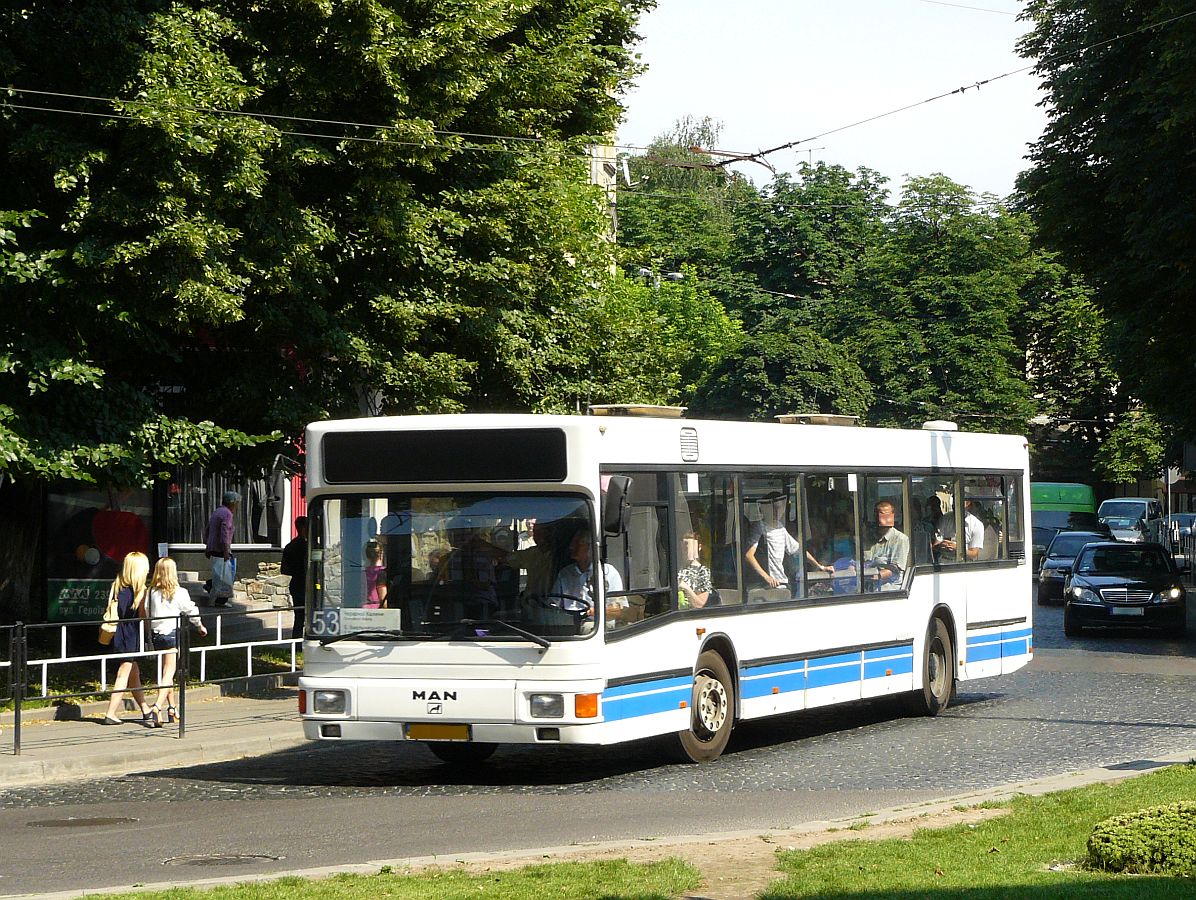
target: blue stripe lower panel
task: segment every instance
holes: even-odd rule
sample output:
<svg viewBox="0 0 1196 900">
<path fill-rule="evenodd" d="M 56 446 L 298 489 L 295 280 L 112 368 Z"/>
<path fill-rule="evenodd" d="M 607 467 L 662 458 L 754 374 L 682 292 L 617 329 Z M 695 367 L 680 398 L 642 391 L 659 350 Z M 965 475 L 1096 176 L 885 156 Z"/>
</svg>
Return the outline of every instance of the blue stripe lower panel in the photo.
<svg viewBox="0 0 1196 900">
<path fill-rule="evenodd" d="M 1027 655 L 1030 651 L 1032 636 L 1032 628 L 1017 628 L 989 634 L 967 637 L 966 662 L 971 663 Z"/>
<path fill-rule="evenodd" d="M 878 648 L 745 666 L 740 669 L 740 695 L 745 700 L 772 695 L 790 694 L 812 688 L 855 683 L 863 680 L 910 674 L 914 666 L 912 641 Z M 675 710 L 684 702 L 689 702 L 692 694 L 692 677 L 683 676 L 623 685 L 607 689 L 602 697 L 602 713 L 605 721 L 615 721 Z"/>
<path fill-rule="evenodd" d="M 691 697 L 693 681 L 692 676 L 663 679 L 615 687 L 605 691 L 602 700 L 602 714 L 605 721 L 615 721 L 679 709 L 682 702 L 688 703 Z"/>
</svg>

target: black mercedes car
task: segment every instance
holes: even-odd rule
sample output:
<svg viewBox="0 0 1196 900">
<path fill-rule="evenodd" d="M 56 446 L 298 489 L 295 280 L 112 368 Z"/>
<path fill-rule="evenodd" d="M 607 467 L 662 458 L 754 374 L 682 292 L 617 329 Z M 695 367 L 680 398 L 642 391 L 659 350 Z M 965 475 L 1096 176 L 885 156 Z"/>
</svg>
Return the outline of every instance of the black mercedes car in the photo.
<svg viewBox="0 0 1196 900">
<path fill-rule="evenodd" d="M 1053 536 L 1047 548 L 1038 575 L 1037 600 L 1038 604 L 1062 603 L 1064 598 L 1064 585 L 1072 570 L 1074 561 L 1079 552 L 1086 544 L 1096 542 L 1105 542 L 1111 539 L 1108 532 L 1088 531 L 1062 531 Z"/>
<path fill-rule="evenodd" d="M 1162 628 L 1174 636 L 1182 636 L 1186 630 L 1186 593 L 1173 558 L 1162 545 L 1155 543 L 1100 542 L 1087 544 L 1079 551 L 1064 589 L 1064 633 L 1069 636 L 1078 636 L 1085 626 L 1144 627 Z"/>
</svg>

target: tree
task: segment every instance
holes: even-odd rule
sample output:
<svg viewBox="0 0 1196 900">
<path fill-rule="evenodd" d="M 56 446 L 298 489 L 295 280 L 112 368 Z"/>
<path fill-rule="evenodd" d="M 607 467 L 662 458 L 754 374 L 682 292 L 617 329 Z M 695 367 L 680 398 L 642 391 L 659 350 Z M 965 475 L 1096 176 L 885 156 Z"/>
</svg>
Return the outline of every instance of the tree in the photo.
<svg viewBox="0 0 1196 900">
<path fill-rule="evenodd" d="M 669 405 L 688 405 L 700 380 L 738 347 L 743 337 L 739 323 L 728 315 L 720 302 L 690 270 L 682 280 L 655 282 L 615 273 L 603 286 L 598 300 L 582 312 L 569 343 L 555 346 L 547 368 L 556 375 L 541 383 L 542 411 L 572 411 L 593 403 L 643 403 Z"/>
<path fill-rule="evenodd" d="M 0 472 L 121 483 L 145 482 L 171 463 L 205 461 L 298 435 L 306 420 L 359 411 L 427 412 L 473 408 L 532 407 L 539 401 L 528 373 L 538 361 L 527 349 L 543 338 L 565 340 L 606 265 L 600 197 L 586 182 L 586 146 L 616 126 L 620 85 L 635 68 L 630 52 L 635 18 L 647 1 L 462 0 L 453 4 L 212 0 L 83 0 L 71 4 L 32 2 L 0 11 L 0 75 L 14 103 L 61 112 L 0 109 L 0 286 Z M 114 99 L 51 98 L 34 90 Z"/>
<path fill-rule="evenodd" d="M 833 412 L 850 415 L 863 415 L 874 398 L 867 378 L 850 355 L 808 326 L 780 319 L 746 337 L 739 347 L 711 371 L 698 388 L 692 403 L 694 413 L 718 418 L 769 420 L 780 414 L 800 412 Z"/>
<path fill-rule="evenodd" d="M 813 166 L 802 165 L 797 178 L 782 173 L 753 200 L 743 205 L 736 224 L 737 248 L 741 267 L 755 276 L 761 287 L 773 294 L 759 294 L 746 316 L 757 316 L 791 307 L 782 295 L 799 295 L 805 303 L 820 303 L 839 295 L 855 278 L 859 265 L 884 237 L 889 210 L 884 177 L 863 167 L 853 174 L 842 167 L 820 163 Z"/>
<path fill-rule="evenodd" d="M 990 198 L 981 198 L 942 175 L 910 179 L 883 238 L 857 267 L 854 280 L 827 309 L 825 331 L 852 350 L 876 392 L 876 403 L 868 414 L 873 424 L 915 426 L 928 419 L 957 419 L 968 429 L 1023 433 L 1034 411 L 1025 374 L 1024 348 L 1020 346 L 1014 326 L 1024 307 L 1021 293 L 1028 279 L 1029 221 L 1003 209 Z"/>
<path fill-rule="evenodd" d="M 1191 335 L 1196 326 L 1196 238 L 1192 201 L 1196 187 L 1196 26 L 1189 2 L 1154 0 L 1130 4 L 1096 0 L 1033 0 L 1024 14 L 1035 24 L 1020 46 L 1021 55 L 1034 59 L 1048 95 L 1049 124 L 1031 152 L 1032 167 L 1017 182 L 1027 207 L 1033 212 L 1047 246 L 1060 250 L 1068 264 L 1085 276 L 1110 323 L 1110 343 L 1127 393 L 1141 400 L 1184 435 L 1196 434 L 1196 409 L 1189 399 L 1196 390 L 1196 369 L 1189 365 Z"/>
</svg>

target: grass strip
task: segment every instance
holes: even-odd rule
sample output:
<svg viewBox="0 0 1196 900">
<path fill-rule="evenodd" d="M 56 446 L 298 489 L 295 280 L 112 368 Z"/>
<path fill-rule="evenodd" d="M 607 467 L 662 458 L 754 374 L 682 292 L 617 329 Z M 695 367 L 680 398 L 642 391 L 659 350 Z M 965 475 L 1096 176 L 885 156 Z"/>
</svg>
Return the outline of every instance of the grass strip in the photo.
<svg viewBox="0 0 1196 900">
<path fill-rule="evenodd" d="M 1139 900 L 1196 895 L 1196 881 L 1172 876 L 1118 875 L 1085 869 L 1086 843 L 1095 824 L 1110 816 L 1196 797 L 1196 764 L 1188 763 L 1113 784 L 1101 784 L 1034 797 L 1020 796 L 1005 804 L 1011 812 L 978 824 L 920 829 L 908 838 L 871 841 L 853 840 L 778 854 L 779 866 L 786 876 L 761 894 L 762 900 L 815 897 L 907 900 L 930 897 L 958 897 L 974 900 L 994 898 L 1095 896 Z"/>
<path fill-rule="evenodd" d="M 337 875 L 327 879 L 307 880 L 293 876 L 265 882 L 235 884 L 211 888 L 176 888 L 161 892 L 144 892 L 103 895 L 109 900 L 119 897 L 153 900 L 297 900 L 372 900 L 383 897 L 393 900 L 463 900 L 483 897 L 490 900 L 670 900 L 698 886 L 702 880 L 698 871 L 687 863 L 674 859 L 635 865 L 625 860 L 612 860 L 535 865 L 517 869 L 473 874 L 453 869 L 434 869 L 415 874 L 397 874 L 385 871 L 375 875 Z"/>
</svg>

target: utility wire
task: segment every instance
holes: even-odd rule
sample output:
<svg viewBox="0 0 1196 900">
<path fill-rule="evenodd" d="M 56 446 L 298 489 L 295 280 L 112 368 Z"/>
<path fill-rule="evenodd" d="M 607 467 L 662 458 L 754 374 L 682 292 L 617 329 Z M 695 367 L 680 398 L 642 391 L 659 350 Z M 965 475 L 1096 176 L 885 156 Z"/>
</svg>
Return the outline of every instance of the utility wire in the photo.
<svg viewBox="0 0 1196 900">
<path fill-rule="evenodd" d="M 388 131 L 400 131 L 399 126 L 351 121 L 317 118 L 295 115 L 286 115 L 156 102 L 37 90 L 9 85 L 1 90 L 33 95 L 137 106 L 151 109 L 201 113 L 224 116 L 309 123 L 321 125 L 334 125 Z M 477 139 L 508 140 L 543 144 L 547 142 L 546 138 L 456 131 L 432 128 L 430 132 L 441 136 L 462 137 Z"/>
<path fill-rule="evenodd" d="M 1014 17 L 1018 16 L 1016 12 L 972 6 L 958 3 L 945 2 L 945 0 L 920 0 L 920 2 L 949 7 L 990 13 Z"/>
<path fill-rule="evenodd" d="M 1038 68 L 1136 35 L 1152 29 L 1157 29 L 1195 15 L 1195 10 L 1174 16 L 1160 22 L 1148 24 L 1137 29 L 1000 74 L 968 85 L 964 85 L 929 98 L 859 120 L 855 122 L 771 148 L 706 164 L 709 169 L 720 168 L 738 162 L 761 162 L 764 157 L 785 150 L 881 119 L 958 94 L 987 85 L 1008 77 Z"/>
</svg>

